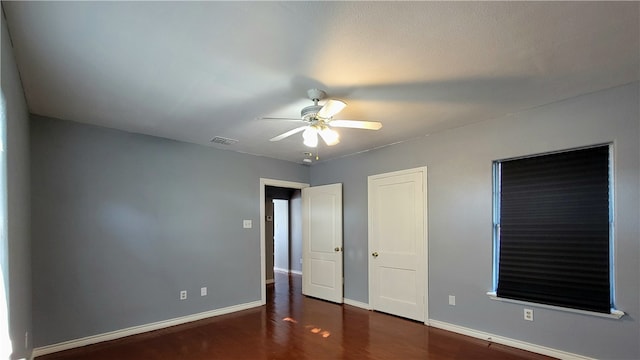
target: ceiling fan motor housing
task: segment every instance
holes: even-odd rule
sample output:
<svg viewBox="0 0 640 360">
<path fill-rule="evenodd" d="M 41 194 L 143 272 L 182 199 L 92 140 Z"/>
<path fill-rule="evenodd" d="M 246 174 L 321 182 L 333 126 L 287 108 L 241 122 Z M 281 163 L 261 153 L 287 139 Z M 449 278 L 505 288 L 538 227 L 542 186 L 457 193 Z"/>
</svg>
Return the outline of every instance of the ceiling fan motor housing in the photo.
<svg viewBox="0 0 640 360">
<path fill-rule="evenodd" d="M 317 115 L 320 110 L 323 106 L 318 104 L 318 102 L 326 97 L 326 93 L 322 90 L 317 89 L 309 89 L 307 92 L 309 99 L 313 101 L 315 105 L 307 106 L 301 110 L 301 116 L 303 121 L 310 122 L 317 120 Z"/>
<path fill-rule="evenodd" d="M 303 120 L 303 121 L 310 122 L 317 120 L 317 115 L 320 110 L 324 106 L 320 105 L 312 105 L 306 107 L 301 110 L 301 116 Z"/>
</svg>

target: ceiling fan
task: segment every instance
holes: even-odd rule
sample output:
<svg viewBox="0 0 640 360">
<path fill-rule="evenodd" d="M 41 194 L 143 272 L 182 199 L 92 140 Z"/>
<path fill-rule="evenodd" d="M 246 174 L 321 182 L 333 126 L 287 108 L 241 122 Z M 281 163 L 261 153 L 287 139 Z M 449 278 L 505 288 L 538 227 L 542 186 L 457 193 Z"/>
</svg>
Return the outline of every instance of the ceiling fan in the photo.
<svg viewBox="0 0 640 360">
<path fill-rule="evenodd" d="M 382 123 L 371 121 L 347 120 L 334 120 L 333 117 L 346 107 L 346 103 L 340 100 L 332 99 L 327 100 L 324 105 L 319 105 L 318 102 L 326 97 L 326 93 L 318 89 L 309 89 L 307 94 L 314 104 L 306 107 L 301 110 L 301 119 L 277 118 L 264 117 L 263 119 L 273 119 L 300 120 L 306 123 L 306 125 L 293 129 L 270 139 L 270 141 L 279 141 L 302 131 L 303 142 L 306 146 L 313 147 L 317 147 L 318 143 L 318 135 L 322 138 L 326 145 L 331 146 L 339 143 L 339 134 L 333 128 L 350 128 L 372 130 L 378 130 L 382 127 Z"/>
</svg>

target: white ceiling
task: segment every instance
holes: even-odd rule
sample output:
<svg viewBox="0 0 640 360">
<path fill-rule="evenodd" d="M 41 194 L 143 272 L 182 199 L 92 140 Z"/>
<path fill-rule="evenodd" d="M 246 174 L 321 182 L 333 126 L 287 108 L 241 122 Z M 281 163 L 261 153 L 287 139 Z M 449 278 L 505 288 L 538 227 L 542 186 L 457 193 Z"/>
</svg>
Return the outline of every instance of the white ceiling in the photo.
<svg viewBox="0 0 640 360">
<path fill-rule="evenodd" d="M 384 125 L 380 131 L 340 129 L 341 143 L 333 147 L 319 147 L 321 161 L 492 118 L 563 99 L 640 80 L 640 2 L 580 2 L 218 2 L 2 2 L 31 113 L 297 162 L 301 162 L 305 148 L 300 133 L 277 143 L 267 140 L 303 123 L 256 119 L 263 116 L 298 117 L 301 108 L 312 103 L 306 98 L 306 90 L 315 86 L 350 105 L 335 118 L 381 121 Z M 216 135 L 240 140 L 238 144 L 228 146 L 209 143 Z"/>
</svg>

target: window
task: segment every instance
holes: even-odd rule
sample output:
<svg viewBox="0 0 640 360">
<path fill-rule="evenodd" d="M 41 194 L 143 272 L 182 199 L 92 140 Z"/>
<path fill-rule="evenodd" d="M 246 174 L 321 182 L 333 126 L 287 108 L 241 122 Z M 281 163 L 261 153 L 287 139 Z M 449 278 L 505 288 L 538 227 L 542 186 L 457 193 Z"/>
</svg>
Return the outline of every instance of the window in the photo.
<svg viewBox="0 0 640 360">
<path fill-rule="evenodd" d="M 495 289 L 497 297 L 609 314 L 613 306 L 611 246 L 612 242 L 612 208 L 610 145 L 605 145 L 562 152 L 494 162 L 494 243 Z"/>
</svg>

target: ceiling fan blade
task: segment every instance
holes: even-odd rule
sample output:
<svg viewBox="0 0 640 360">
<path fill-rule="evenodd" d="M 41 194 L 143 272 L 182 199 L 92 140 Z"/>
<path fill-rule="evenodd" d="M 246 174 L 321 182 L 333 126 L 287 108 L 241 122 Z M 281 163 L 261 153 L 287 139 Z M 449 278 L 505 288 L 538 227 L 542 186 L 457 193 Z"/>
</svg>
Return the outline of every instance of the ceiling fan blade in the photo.
<svg viewBox="0 0 640 360">
<path fill-rule="evenodd" d="M 322 108 L 318 111 L 317 116 L 324 119 L 329 119 L 338 113 L 345 108 L 347 104 L 340 100 L 331 99 L 326 102 Z"/>
<path fill-rule="evenodd" d="M 378 130 L 382 127 L 382 123 L 373 121 L 346 120 L 331 120 L 328 124 L 333 127 L 352 128 L 361 129 L 374 130 Z"/>
<path fill-rule="evenodd" d="M 293 118 L 275 117 L 260 117 L 255 120 L 277 120 L 296 121 L 301 121 L 301 119 L 299 118 Z"/>
<path fill-rule="evenodd" d="M 273 142 L 278 141 L 300 132 L 306 129 L 308 126 L 305 125 L 291 130 L 279 135 L 269 140 Z"/>
</svg>

